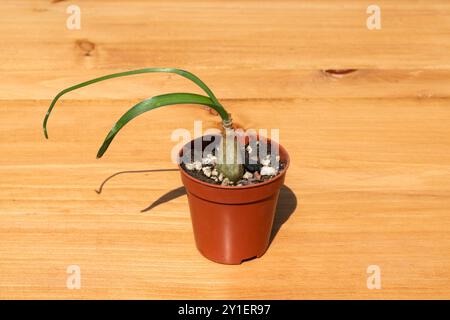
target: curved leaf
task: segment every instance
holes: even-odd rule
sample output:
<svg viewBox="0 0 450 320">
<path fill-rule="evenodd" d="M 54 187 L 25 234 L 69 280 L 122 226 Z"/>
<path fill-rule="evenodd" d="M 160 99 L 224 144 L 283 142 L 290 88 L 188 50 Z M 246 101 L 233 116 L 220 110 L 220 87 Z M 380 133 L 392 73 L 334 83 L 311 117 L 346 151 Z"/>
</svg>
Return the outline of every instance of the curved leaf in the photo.
<svg viewBox="0 0 450 320">
<path fill-rule="evenodd" d="M 218 107 L 211 98 L 201 95 L 189 93 L 171 93 L 153 97 L 140 102 L 127 111 L 114 125 L 106 137 L 97 154 L 97 158 L 101 158 L 116 135 L 128 122 L 143 113 L 163 106 L 181 104 L 198 104 L 208 106 L 218 111 Z"/>
<path fill-rule="evenodd" d="M 65 94 L 71 91 L 102 81 L 114 78 L 139 74 L 148 73 L 174 73 L 179 75 L 190 80 L 196 84 L 209 96 L 210 100 L 214 103 L 215 109 L 219 114 L 224 121 L 230 121 L 229 116 L 225 109 L 219 102 L 213 93 L 203 81 L 193 74 L 187 71 L 179 69 L 171 68 L 143 68 L 145 69 L 140 69 L 117 73 L 107 75 L 90 80 L 70 87 L 63 90 L 56 95 L 51 104 L 47 112 L 43 122 L 44 135 L 48 139 L 47 126 L 47 122 L 51 112 L 59 98 Z"/>
</svg>

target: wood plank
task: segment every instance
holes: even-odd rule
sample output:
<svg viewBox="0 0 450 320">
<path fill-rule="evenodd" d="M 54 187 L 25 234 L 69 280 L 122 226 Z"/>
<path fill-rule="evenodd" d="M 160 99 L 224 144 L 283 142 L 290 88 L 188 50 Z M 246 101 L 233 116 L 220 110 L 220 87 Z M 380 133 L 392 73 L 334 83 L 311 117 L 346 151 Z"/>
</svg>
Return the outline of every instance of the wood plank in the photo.
<svg viewBox="0 0 450 320">
<path fill-rule="evenodd" d="M 156 65 L 182 66 L 189 69 L 197 68 L 220 69 L 240 68 L 253 69 L 288 69 L 307 68 L 321 69 L 325 67 L 346 68 L 394 68 L 399 69 L 422 68 L 449 68 L 449 61 L 444 53 L 450 49 L 450 45 L 444 38 L 450 26 L 450 4 L 446 1 L 376 1 L 383 11 L 382 29 L 378 32 L 370 32 L 366 26 L 366 12 L 367 4 L 357 0 L 308 2 L 300 1 L 235 1 L 231 2 L 217 1 L 147 1 L 137 0 L 127 1 L 126 11 L 122 4 L 112 1 L 77 1 L 83 13 L 82 28 L 78 31 L 68 30 L 65 26 L 67 2 L 52 3 L 48 1 L 6 0 L 1 3 L 6 16 L 1 23 L 0 30 L 6 45 L 1 52 L 0 69 L 26 71 L 31 70 L 68 70 L 98 68 L 104 69 L 113 67 L 127 69 L 133 66 Z M 78 46 L 82 40 L 95 44 L 95 50 L 86 58 L 86 51 Z"/>
<path fill-rule="evenodd" d="M 313 4 L 297 1 L 277 1 L 277 5 L 262 1 L 215 2 L 187 1 L 179 2 L 130 0 L 126 10 L 120 10 L 121 5 L 110 1 L 79 1 L 83 22 L 81 30 L 68 30 L 65 25 L 67 3 L 42 1 L 6 1 L 1 2 L 5 16 L 0 23 L 3 44 L 0 53 L 0 70 L 7 80 L 0 89 L 1 99 L 48 99 L 61 88 L 106 73 L 149 66 L 168 66 L 185 68 L 197 73 L 223 98 L 333 97 L 426 96 L 448 96 L 448 60 L 446 54 L 449 44 L 444 32 L 450 28 L 449 3 L 445 1 L 425 2 L 395 1 L 378 1 L 383 13 L 382 30 L 373 32 L 366 29 L 365 5 L 359 1 L 323 1 Z M 107 99 L 123 99 L 148 97 L 158 92 L 176 89 L 193 90 L 193 86 L 173 76 L 164 75 L 116 80 L 87 89 L 82 93 L 72 93 L 75 97 Z M 328 69 L 356 69 L 360 71 L 345 77 L 346 81 L 336 81 L 321 71 Z"/>
<path fill-rule="evenodd" d="M 392 70 L 361 69 L 345 75 L 334 75 L 322 70 L 305 70 L 300 70 L 199 70 L 195 72 L 215 93 L 218 98 L 226 104 L 228 100 L 259 99 L 330 98 L 387 98 L 391 99 L 402 98 L 448 98 L 450 94 L 450 70 Z M 63 97 L 64 101 L 72 100 L 79 101 L 87 100 L 106 105 L 118 100 L 123 100 L 123 105 L 127 106 L 126 101 L 132 99 L 141 100 L 161 93 L 176 92 L 193 92 L 202 93 L 200 89 L 187 80 L 174 75 L 158 74 L 147 74 L 103 82 L 76 92 L 72 92 Z M 48 105 L 56 93 L 69 86 L 110 73 L 124 71 L 125 69 L 100 70 L 94 69 L 73 76 L 65 71 L 52 71 L 49 77 L 46 72 L 33 72 L 29 73 L 15 72 L 8 73 L 8 81 L 0 89 L 1 97 L 9 101 L 41 100 Z"/>
<path fill-rule="evenodd" d="M 82 30 L 72 32 L 65 27 L 67 1 L 2 0 L 0 71 L 4 81 L 0 87 L 0 247 L 0 298 L 112 298 L 198 299 L 205 298 L 295 299 L 306 298 L 450 298 L 450 218 L 448 214 L 450 194 L 450 76 L 449 52 L 450 5 L 449 1 L 376 1 L 382 10 L 382 31 L 366 30 L 366 3 L 357 0 L 325 1 L 158 1 L 131 0 L 125 5 L 109 0 L 76 2 L 82 9 Z M 185 128 L 193 134 L 194 120 L 203 120 L 203 128 L 219 127 L 219 118 L 196 106 L 179 106 L 152 111 L 127 125 L 101 160 L 94 159 L 97 149 L 115 120 L 133 104 L 152 95 L 173 91 L 198 91 L 192 84 L 175 76 L 155 75 L 118 79 L 69 94 L 59 103 L 49 123 L 50 140 L 44 141 L 41 122 L 52 97 L 62 88 L 106 73 L 151 66 L 181 67 L 201 76 L 244 128 L 280 129 L 280 141 L 288 149 L 292 161 L 278 207 L 278 222 L 284 221 L 264 257 L 236 266 L 224 266 L 205 260 L 195 248 L 188 206 L 177 171 L 130 173 L 116 176 L 106 184 L 101 196 L 94 191 L 107 176 L 126 170 L 175 169 L 169 155 L 175 144 L 170 138 L 173 129 Z M 79 291 L 66 289 L 67 265 L 80 265 L 83 285 Z M 366 285 L 368 265 L 379 265 L 382 273 L 382 290 L 369 290 Z M 177 196 L 145 212 L 140 212 L 171 190 Z M 356 69 L 341 76 L 325 71 L 331 69 Z"/>
</svg>

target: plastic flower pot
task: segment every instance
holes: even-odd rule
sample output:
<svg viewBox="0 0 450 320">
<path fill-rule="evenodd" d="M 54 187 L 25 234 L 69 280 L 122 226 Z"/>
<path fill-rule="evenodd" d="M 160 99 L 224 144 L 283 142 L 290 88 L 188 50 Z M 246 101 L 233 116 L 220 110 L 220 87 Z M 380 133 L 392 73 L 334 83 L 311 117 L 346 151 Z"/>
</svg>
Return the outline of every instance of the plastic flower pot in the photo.
<svg viewBox="0 0 450 320">
<path fill-rule="evenodd" d="M 285 165 L 281 172 L 272 179 L 256 184 L 244 186 L 224 186 L 207 183 L 190 176 L 180 165 L 181 178 L 187 192 L 194 235 L 198 250 L 207 258 L 215 262 L 225 264 L 240 264 L 244 261 L 261 256 L 266 252 L 269 244 L 280 189 L 284 183 L 285 175 L 289 165 L 289 156 L 287 152 L 282 146 L 278 145 L 280 158 Z M 183 150 L 194 144 L 194 140 L 184 146 L 178 156 L 183 157 Z M 275 141 L 270 143 L 274 145 Z"/>
</svg>

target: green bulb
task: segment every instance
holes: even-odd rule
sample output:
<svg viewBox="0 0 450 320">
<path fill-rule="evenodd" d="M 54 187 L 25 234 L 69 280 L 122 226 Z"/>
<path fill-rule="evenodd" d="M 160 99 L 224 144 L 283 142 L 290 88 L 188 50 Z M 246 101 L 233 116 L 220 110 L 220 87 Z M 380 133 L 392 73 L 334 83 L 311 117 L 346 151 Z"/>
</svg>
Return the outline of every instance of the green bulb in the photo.
<svg viewBox="0 0 450 320">
<path fill-rule="evenodd" d="M 242 179 L 244 173 L 244 169 L 242 155 L 243 146 L 238 140 L 235 135 L 232 129 L 226 129 L 226 134 L 222 138 L 220 147 L 218 151 L 218 163 L 217 167 L 218 171 L 222 173 L 224 177 L 228 178 L 232 182 L 236 182 Z"/>
</svg>

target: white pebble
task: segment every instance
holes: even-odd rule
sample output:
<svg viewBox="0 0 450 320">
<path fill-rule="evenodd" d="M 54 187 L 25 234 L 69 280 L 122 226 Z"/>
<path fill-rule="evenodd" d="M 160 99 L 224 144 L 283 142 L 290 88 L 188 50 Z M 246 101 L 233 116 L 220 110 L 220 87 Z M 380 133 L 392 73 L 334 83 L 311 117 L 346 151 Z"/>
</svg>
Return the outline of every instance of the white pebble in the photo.
<svg viewBox="0 0 450 320">
<path fill-rule="evenodd" d="M 210 165 L 211 163 L 211 159 L 207 158 L 202 158 L 202 165 Z"/>
<path fill-rule="evenodd" d="M 261 159 L 261 164 L 264 166 L 269 166 L 271 161 L 269 160 L 271 159 L 263 159 L 262 161 Z"/>
<path fill-rule="evenodd" d="M 246 149 L 249 154 L 252 153 L 253 150 L 249 144 Z"/>
<path fill-rule="evenodd" d="M 211 173 L 212 176 L 218 176 L 218 174 L 219 174 L 217 169 L 213 169 Z"/>
<path fill-rule="evenodd" d="M 212 172 L 210 167 L 203 167 L 202 170 L 204 175 L 208 177 L 211 177 Z"/>
<path fill-rule="evenodd" d="M 199 171 L 202 170 L 202 163 L 200 161 L 196 161 L 193 163 L 195 170 Z"/>
<path fill-rule="evenodd" d="M 277 174 L 277 170 L 276 169 L 272 167 L 265 166 L 261 168 L 260 174 L 264 176 L 268 176 L 275 175 Z"/>
<path fill-rule="evenodd" d="M 225 180 L 224 178 L 221 184 L 221 185 L 226 186 L 227 186 L 231 183 L 230 182 L 228 178 L 225 178 Z"/>
<path fill-rule="evenodd" d="M 205 159 L 204 157 L 202 160 L 202 164 L 205 165 L 212 165 L 216 164 L 217 160 L 217 158 L 211 154 L 208 154 Z"/>
<path fill-rule="evenodd" d="M 250 172 L 246 171 L 244 175 L 243 174 L 243 179 L 248 179 L 246 180 L 253 178 L 253 174 Z"/>
<path fill-rule="evenodd" d="M 218 177 L 219 181 L 225 180 L 224 179 L 224 178 L 222 173 L 220 173 Z"/>
<path fill-rule="evenodd" d="M 185 165 L 186 169 L 190 171 L 194 170 L 194 168 L 195 168 L 193 163 L 185 163 Z"/>
</svg>

